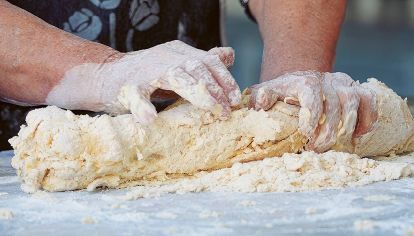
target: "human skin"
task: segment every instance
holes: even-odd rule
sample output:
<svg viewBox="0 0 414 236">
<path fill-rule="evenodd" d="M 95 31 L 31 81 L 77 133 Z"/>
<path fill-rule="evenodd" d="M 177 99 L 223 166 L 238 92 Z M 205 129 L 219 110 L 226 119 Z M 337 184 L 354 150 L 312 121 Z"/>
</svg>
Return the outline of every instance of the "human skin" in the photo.
<svg viewBox="0 0 414 236">
<path fill-rule="evenodd" d="M 312 70 L 322 72 L 330 72 L 334 63 L 336 45 L 346 10 L 346 0 L 273 0 L 269 1 L 263 0 L 249 0 L 249 6 L 253 15 L 257 21 L 263 40 L 264 46 L 261 76 L 261 81 L 267 81 L 289 72 Z"/>
<path fill-rule="evenodd" d="M 229 114 L 231 106 L 236 106 L 240 102 L 241 94 L 237 84 L 227 68 L 233 64 L 235 54 L 231 48 L 214 48 L 209 51 L 205 51 L 194 48 L 179 41 L 172 41 L 149 49 L 126 53 L 122 53 L 104 45 L 82 39 L 50 25 L 29 13 L 3 0 L 0 1 L 0 99 L 22 105 L 56 105 L 63 108 L 97 111 L 104 111 L 116 114 L 123 113 L 130 109 L 140 122 L 149 123 L 156 117 L 156 111 L 150 100 L 151 94 L 158 89 L 172 90 L 195 105 L 219 113 L 220 117 L 224 118 Z M 137 90 L 136 96 L 139 100 L 134 102 L 134 106 L 117 101 L 124 86 L 129 86 Z"/>
<path fill-rule="evenodd" d="M 234 57 L 232 50 L 228 48 L 217 48 L 207 52 L 190 47 L 179 42 L 172 42 L 146 50 L 124 54 L 100 44 L 84 40 L 51 26 L 30 14 L 4 1 L 0 0 L 0 90 L 0 98 L 19 104 L 35 105 L 46 104 L 71 109 L 79 109 L 117 113 L 125 113 L 125 108 L 133 113 L 139 122 L 150 123 L 156 116 L 155 110 L 148 97 L 158 88 L 174 91 L 197 106 L 217 112 L 224 117 L 230 113 L 230 106 L 236 106 L 240 100 L 240 92 L 237 85 L 226 68 L 233 63 Z M 335 141 L 336 135 L 345 127 L 347 136 L 353 135 L 361 135 L 369 131 L 376 119 L 375 98 L 370 91 L 362 88 L 346 75 L 340 74 L 331 75 L 320 72 L 331 71 L 335 55 L 335 48 L 345 11 L 346 1 L 299 0 L 281 1 L 251 0 L 249 4 L 260 28 L 264 44 L 261 79 L 262 83 L 251 89 L 251 105 L 257 109 L 268 109 L 279 99 L 301 104 L 300 120 L 300 131 L 311 139 L 307 148 L 318 151 L 327 150 Z M 123 85 L 132 85 L 128 93 L 134 94 L 133 104 L 126 101 L 116 101 Z M 298 71 L 314 71 L 283 76 Z"/>
<path fill-rule="evenodd" d="M 369 89 L 365 88 L 344 73 L 331 73 L 335 57 L 335 50 L 346 9 L 346 0 L 273 0 L 269 1 L 261 0 L 250 0 L 249 6 L 253 15 L 256 19 L 263 39 L 264 45 L 261 78 L 261 83 L 250 87 L 247 92 L 250 96 L 250 106 L 256 109 L 269 109 L 278 99 L 301 106 L 299 117 L 299 129 L 306 137 L 310 137 L 306 149 L 322 152 L 328 150 L 343 135 L 347 139 L 356 138 L 370 131 L 377 120 L 377 107 L 375 93 Z"/>
<path fill-rule="evenodd" d="M 3 0 L 0 0 L 0 82 L 0 94 L 2 98 L 16 101 L 24 104 L 39 105 L 43 104 L 50 90 L 59 83 L 65 72 L 77 65 L 88 63 L 102 63 L 112 61 L 120 57 L 119 53 L 109 47 L 82 39 L 71 34 L 58 29 L 46 23 L 40 19 L 14 6 Z"/>
</svg>

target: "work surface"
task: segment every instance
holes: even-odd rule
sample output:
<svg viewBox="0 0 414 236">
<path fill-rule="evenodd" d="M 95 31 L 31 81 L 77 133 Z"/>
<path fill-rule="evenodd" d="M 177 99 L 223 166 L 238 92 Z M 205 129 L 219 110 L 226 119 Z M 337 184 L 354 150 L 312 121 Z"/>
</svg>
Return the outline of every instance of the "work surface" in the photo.
<svg viewBox="0 0 414 236">
<path fill-rule="evenodd" d="M 21 192 L 19 181 L 10 165 L 12 152 L 0 152 L 0 235 L 173 235 L 325 235 L 365 235 L 369 234 L 382 235 L 414 235 L 414 178 L 390 182 L 384 182 L 356 188 L 295 193 L 204 193 L 177 195 L 169 194 L 158 198 L 127 201 L 120 199 L 128 190 L 118 190 L 95 192 L 91 193 L 84 191 L 53 193 L 40 192 L 31 195 Z M 3 219 L 5 210 L 12 211 L 14 216 L 10 219 Z"/>
</svg>

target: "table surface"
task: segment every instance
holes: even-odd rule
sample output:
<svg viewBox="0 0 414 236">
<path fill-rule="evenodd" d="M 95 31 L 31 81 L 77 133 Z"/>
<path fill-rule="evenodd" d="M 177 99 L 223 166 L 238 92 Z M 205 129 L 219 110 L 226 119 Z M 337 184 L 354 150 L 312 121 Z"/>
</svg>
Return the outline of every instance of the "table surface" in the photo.
<svg viewBox="0 0 414 236">
<path fill-rule="evenodd" d="M 138 235 L 254 235 L 367 235 L 414 235 L 414 178 L 372 184 L 367 186 L 343 189 L 292 193 L 193 193 L 181 195 L 168 194 L 157 198 L 128 201 L 120 199 L 128 190 L 110 190 L 95 192 L 78 191 L 54 193 L 40 192 L 33 194 L 26 194 L 20 190 L 19 181 L 10 165 L 12 152 L 0 152 L 0 208 L 12 210 L 14 217 L 10 219 L 2 219 L 0 209 L 0 235 Z"/>
</svg>

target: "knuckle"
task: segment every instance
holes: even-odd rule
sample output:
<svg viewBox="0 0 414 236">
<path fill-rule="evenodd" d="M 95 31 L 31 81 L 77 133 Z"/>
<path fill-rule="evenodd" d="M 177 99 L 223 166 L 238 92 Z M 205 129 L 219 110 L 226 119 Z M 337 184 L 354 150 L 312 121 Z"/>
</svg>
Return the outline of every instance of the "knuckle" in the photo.
<svg viewBox="0 0 414 236">
<path fill-rule="evenodd" d="M 184 66 L 186 69 L 191 71 L 203 69 L 204 67 L 204 65 L 200 60 L 196 59 L 190 59 L 192 60 L 188 60 L 184 62 Z"/>
<path fill-rule="evenodd" d="M 221 61 L 219 55 L 215 54 L 209 54 L 211 55 L 207 55 L 206 58 L 207 61 L 217 64 L 221 63 Z"/>
</svg>

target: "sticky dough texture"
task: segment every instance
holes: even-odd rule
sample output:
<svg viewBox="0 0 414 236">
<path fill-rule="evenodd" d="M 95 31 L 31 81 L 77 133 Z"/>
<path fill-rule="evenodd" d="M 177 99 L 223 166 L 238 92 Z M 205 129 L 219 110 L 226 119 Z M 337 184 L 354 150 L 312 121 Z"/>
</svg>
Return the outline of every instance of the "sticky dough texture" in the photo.
<svg viewBox="0 0 414 236">
<path fill-rule="evenodd" d="M 223 121 L 215 118 L 210 112 L 198 109 L 188 103 L 179 105 L 161 113 L 152 125 L 146 126 L 138 124 L 130 114 L 114 117 L 103 115 L 95 117 L 74 115 L 71 111 L 66 111 L 53 106 L 31 111 L 26 118 L 27 125 L 22 127 L 18 135 L 10 140 L 15 152 L 12 163 L 22 181 L 22 189 L 27 192 L 33 192 L 40 189 L 51 191 L 61 191 L 87 188 L 91 190 L 100 186 L 107 186 L 112 188 L 143 184 L 150 185 L 156 182 L 167 182 L 194 175 L 203 170 L 208 171 L 229 167 L 238 162 L 247 162 L 270 157 L 281 156 L 285 153 L 295 153 L 302 150 L 307 140 L 298 131 L 298 108 L 279 101 L 270 111 L 256 111 L 243 108 L 232 111 L 230 119 Z M 371 132 L 354 141 L 356 145 L 349 143 L 337 143 L 332 149 L 340 151 L 351 151 L 361 156 L 399 153 L 405 150 L 414 150 L 413 139 L 414 122 L 406 103 L 392 91 L 376 80 L 371 80 L 365 84 L 377 93 L 379 105 L 379 122 Z"/>
<path fill-rule="evenodd" d="M 410 111 L 406 100 L 404 100 L 383 83 L 373 78 L 369 78 L 367 83 L 363 83 L 362 86 L 375 92 L 377 100 L 378 112 L 378 119 L 371 131 L 364 135 L 348 143 L 337 142 L 331 149 L 340 151 L 344 151 L 357 154 L 364 157 L 367 156 L 372 156 L 397 154 L 409 151 L 414 151 L 414 120 Z"/>
<path fill-rule="evenodd" d="M 284 114 L 281 110 L 292 111 L 289 105 L 280 102 L 271 112 L 249 110 L 245 108 L 232 112 L 230 120 L 218 121 L 208 112 L 197 109 L 189 104 L 184 104 L 161 113 L 151 126 L 142 126 L 136 123 L 131 115 L 123 115 L 115 117 L 104 115 L 98 117 L 76 116 L 70 111 L 65 111 L 56 107 L 49 107 L 30 112 L 26 118 L 27 126 L 23 126 L 18 136 L 10 140 L 15 150 L 15 155 L 12 162 L 23 182 L 23 191 L 32 192 L 41 189 L 56 191 L 90 188 L 101 186 L 115 187 L 126 184 L 131 181 L 142 182 L 172 179 L 185 175 L 190 175 L 200 170 L 211 170 L 230 166 L 234 163 L 261 159 L 267 156 L 279 156 L 286 152 L 298 152 L 305 141 L 297 131 L 297 119 L 294 113 L 298 111 L 293 108 L 293 114 Z"/>
</svg>

